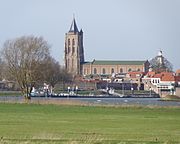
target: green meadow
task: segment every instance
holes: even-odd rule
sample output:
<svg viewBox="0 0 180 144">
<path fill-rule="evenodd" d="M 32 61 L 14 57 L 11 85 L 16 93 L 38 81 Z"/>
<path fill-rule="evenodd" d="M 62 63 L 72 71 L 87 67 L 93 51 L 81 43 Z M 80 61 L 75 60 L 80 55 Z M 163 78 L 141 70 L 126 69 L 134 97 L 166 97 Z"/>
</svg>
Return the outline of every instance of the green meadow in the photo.
<svg viewBox="0 0 180 144">
<path fill-rule="evenodd" d="M 180 143 L 180 108 L 164 108 L 132 107 L 117 107 L 95 106 L 83 106 L 61 105 L 53 105 L 49 104 L 45 105 L 37 104 L 14 104 L 0 103 L 0 144 L 41 144 L 39 143 L 48 144 L 110 144 L 176 144 Z"/>
</svg>

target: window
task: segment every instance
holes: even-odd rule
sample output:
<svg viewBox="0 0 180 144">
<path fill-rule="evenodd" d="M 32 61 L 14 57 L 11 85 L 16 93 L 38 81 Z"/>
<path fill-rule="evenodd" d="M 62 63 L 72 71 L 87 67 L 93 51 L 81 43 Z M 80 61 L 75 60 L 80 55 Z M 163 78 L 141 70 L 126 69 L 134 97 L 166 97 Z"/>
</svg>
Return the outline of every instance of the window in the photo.
<svg viewBox="0 0 180 144">
<path fill-rule="evenodd" d="M 68 52 L 68 50 L 66 46 L 65 48 L 65 54 L 69 53 Z"/>
<path fill-rule="evenodd" d="M 102 73 L 105 74 L 106 74 L 106 72 L 105 68 L 103 68 Z"/>
<path fill-rule="evenodd" d="M 68 39 L 68 53 L 70 53 L 70 39 Z"/>
<path fill-rule="evenodd" d="M 70 53 L 71 49 L 70 51 L 70 47 L 68 47 L 68 53 Z"/>
<path fill-rule="evenodd" d="M 75 40 L 73 38 L 72 43 L 72 53 L 76 52 L 75 51 Z"/>
<path fill-rule="evenodd" d="M 66 64 L 65 65 L 67 70 L 68 64 L 68 60 L 66 58 Z"/>
<path fill-rule="evenodd" d="M 114 72 L 114 68 L 111 69 L 111 74 L 115 73 Z"/>
<path fill-rule="evenodd" d="M 86 73 L 86 69 L 84 69 L 84 76 Z"/>
<path fill-rule="evenodd" d="M 98 69 L 94 68 L 94 74 L 97 74 L 97 70 Z"/>
<path fill-rule="evenodd" d="M 140 71 L 139 67 L 137 70 L 138 71 Z"/>
<path fill-rule="evenodd" d="M 131 68 L 130 69 L 129 67 L 128 72 L 131 72 Z"/>
<path fill-rule="evenodd" d="M 68 39 L 68 46 L 70 46 L 70 39 Z"/>
<path fill-rule="evenodd" d="M 67 69 L 69 69 L 69 65 L 70 65 L 69 59 L 67 59 Z"/>
<path fill-rule="evenodd" d="M 75 47 L 72 47 L 72 53 L 76 52 L 75 51 Z"/>
<path fill-rule="evenodd" d="M 75 40 L 73 38 L 72 43 L 72 45 L 75 46 Z"/>
<path fill-rule="evenodd" d="M 123 69 L 121 67 L 120 69 L 120 73 L 123 73 Z"/>
</svg>

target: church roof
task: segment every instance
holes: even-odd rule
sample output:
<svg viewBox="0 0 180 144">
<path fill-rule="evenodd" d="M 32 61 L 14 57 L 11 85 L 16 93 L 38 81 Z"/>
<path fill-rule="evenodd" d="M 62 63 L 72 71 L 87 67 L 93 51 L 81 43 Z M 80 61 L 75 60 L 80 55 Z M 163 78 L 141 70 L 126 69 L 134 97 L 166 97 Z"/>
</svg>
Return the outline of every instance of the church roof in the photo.
<svg viewBox="0 0 180 144">
<path fill-rule="evenodd" d="M 95 60 L 92 62 L 86 62 L 83 64 L 87 64 L 100 65 L 142 65 L 147 61 L 115 61 L 101 60 Z"/>
<path fill-rule="evenodd" d="M 74 17 L 69 31 L 70 32 L 74 32 L 75 33 L 79 32 L 76 24 L 75 18 Z"/>
</svg>

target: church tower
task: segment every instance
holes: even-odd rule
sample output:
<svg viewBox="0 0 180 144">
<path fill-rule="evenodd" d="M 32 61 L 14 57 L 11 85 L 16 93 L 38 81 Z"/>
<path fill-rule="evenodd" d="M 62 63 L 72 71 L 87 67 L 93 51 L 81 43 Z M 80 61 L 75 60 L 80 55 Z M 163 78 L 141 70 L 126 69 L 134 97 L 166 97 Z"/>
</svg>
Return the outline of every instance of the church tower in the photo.
<svg viewBox="0 0 180 144">
<path fill-rule="evenodd" d="M 65 38 L 65 67 L 67 71 L 75 76 L 76 75 L 81 75 L 82 73 L 82 68 L 81 64 L 84 63 L 84 56 L 83 39 L 83 33 L 82 29 L 79 31 L 74 17 L 68 33 L 66 33 Z"/>
</svg>

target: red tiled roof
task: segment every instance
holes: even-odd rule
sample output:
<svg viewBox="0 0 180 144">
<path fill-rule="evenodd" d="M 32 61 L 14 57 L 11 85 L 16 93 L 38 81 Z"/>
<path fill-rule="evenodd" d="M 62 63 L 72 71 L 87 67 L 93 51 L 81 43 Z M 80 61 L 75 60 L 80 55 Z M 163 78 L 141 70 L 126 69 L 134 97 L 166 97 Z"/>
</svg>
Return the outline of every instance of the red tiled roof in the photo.
<svg viewBox="0 0 180 144">
<path fill-rule="evenodd" d="M 128 73 L 131 78 L 136 78 L 144 75 L 146 73 L 138 71 L 133 71 L 135 72 L 130 72 Z M 140 76 L 137 76 L 138 75 Z"/>
<path fill-rule="evenodd" d="M 162 82 L 163 81 L 175 81 L 175 78 L 174 73 L 170 72 L 163 72 L 155 74 L 155 72 L 148 72 L 147 75 L 148 76 L 151 78 L 160 78 Z M 180 78 L 176 78 L 179 79 L 180 79 Z"/>
<path fill-rule="evenodd" d="M 176 82 L 180 82 L 180 76 L 175 76 L 175 80 Z"/>
<path fill-rule="evenodd" d="M 172 72 L 161 72 L 161 74 L 166 75 L 174 75 L 174 73 Z"/>
<path fill-rule="evenodd" d="M 162 76 L 162 74 L 160 73 L 158 74 L 156 74 L 151 77 L 153 78 L 161 78 Z"/>
<path fill-rule="evenodd" d="M 138 71 L 132 71 L 127 73 L 131 74 L 144 74 L 144 72 Z"/>
<path fill-rule="evenodd" d="M 173 75 L 164 75 L 163 77 L 162 75 L 161 81 L 175 81 L 175 76 Z"/>
</svg>

